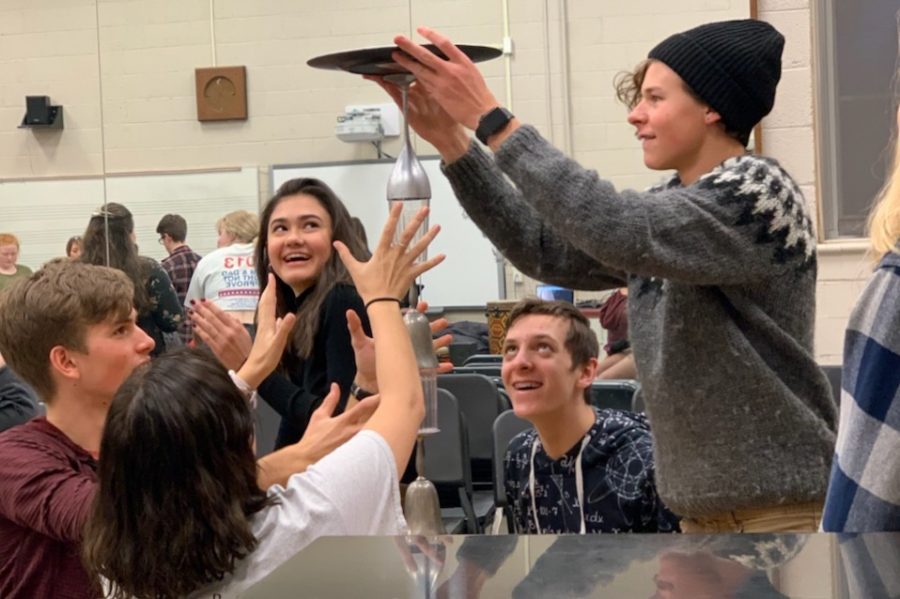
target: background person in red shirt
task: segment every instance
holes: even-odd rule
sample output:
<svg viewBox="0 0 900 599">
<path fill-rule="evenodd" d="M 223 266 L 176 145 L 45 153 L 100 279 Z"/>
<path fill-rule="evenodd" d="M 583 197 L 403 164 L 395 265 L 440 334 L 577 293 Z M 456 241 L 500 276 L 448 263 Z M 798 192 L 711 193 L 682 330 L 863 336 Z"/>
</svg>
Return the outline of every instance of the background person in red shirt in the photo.
<svg viewBox="0 0 900 599">
<path fill-rule="evenodd" d="M 607 355 L 598 363 L 597 378 L 604 379 L 636 379 L 636 370 L 628 336 L 627 298 L 628 294 L 627 286 L 617 290 L 609 296 L 601 307 L 599 316 L 600 324 L 607 332 L 607 342 L 603 348 Z"/>
</svg>

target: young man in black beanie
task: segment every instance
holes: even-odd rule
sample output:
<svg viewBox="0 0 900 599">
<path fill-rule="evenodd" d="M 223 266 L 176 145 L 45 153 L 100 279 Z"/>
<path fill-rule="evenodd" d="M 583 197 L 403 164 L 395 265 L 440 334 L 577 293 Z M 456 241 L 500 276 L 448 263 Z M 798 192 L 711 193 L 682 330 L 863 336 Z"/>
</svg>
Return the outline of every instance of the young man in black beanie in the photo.
<svg viewBox="0 0 900 599">
<path fill-rule="evenodd" d="M 448 39 L 425 27 L 417 31 L 444 51 L 446 61 L 400 35 L 394 59 L 418 78 L 410 92 L 410 125 L 441 152 L 445 173 L 470 217 L 517 268 L 540 281 L 580 289 L 629 288 L 628 311 L 633 352 L 654 436 L 658 491 L 666 506 L 683 517 L 683 531 L 814 531 L 818 527 L 835 438 L 836 409 L 827 382 L 812 355 L 816 268 L 815 238 L 799 187 L 774 160 L 749 154 L 745 147 L 752 128 L 771 110 L 780 73 L 784 37 L 764 21 L 742 20 L 707 24 L 670 37 L 649 51 L 648 60 L 618 83 L 619 96 L 626 101 L 648 168 L 676 171 L 667 181 L 645 192 L 620 190 L 556 150 L 532 127 L 521 123 L 498 104 L 477 68 Z M 473 142 L 467 128 L 494 151 L 493 157 Z M 379 82 L 398 101 L 397 87 Z"/>
</svg>

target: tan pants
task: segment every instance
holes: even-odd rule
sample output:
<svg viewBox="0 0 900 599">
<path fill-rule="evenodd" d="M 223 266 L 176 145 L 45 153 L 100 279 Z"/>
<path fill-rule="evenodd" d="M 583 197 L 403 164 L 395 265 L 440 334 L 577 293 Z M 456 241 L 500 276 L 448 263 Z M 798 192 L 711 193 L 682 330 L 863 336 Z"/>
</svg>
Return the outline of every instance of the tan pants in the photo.
<svg viewBox="0 0 900 599">
<path fill-rule="evenodd" d="M 683 533 L 750 533 L 781 532 L 817 532 L 821 521 L 823 504 L 816 502 L 808 503 L 737 510 L 694 519 L 684 518 L 680 524 Z"/>
</svg>

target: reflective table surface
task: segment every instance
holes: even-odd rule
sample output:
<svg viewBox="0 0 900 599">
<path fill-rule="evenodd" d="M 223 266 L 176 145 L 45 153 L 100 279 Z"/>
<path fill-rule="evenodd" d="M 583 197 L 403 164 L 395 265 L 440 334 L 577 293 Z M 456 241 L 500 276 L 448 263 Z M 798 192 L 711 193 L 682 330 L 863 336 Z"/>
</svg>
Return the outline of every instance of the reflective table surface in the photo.
<svg viewBox="0 0 900 599">
<path fill-rule="evenodd" d="M 532 597 L 536 598 L 609 597 L 677 599 L 762 598 L 879 598 L 900 597 L 900 533 L 882 533 L 865 535 L 795 534 L 700 535 L 460 536 L 431 538 L 395 537 L 328 537 L 319 539 L 249 590 L 244 597 L 323 597 L 423 598 L 434 597 Z"/>
</svg>

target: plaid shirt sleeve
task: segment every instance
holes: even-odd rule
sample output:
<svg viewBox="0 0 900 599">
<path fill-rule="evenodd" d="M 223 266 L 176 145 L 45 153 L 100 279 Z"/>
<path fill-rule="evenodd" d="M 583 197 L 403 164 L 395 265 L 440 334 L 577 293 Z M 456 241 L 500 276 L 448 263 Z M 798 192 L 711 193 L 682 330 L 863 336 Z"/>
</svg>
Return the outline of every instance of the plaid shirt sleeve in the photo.
<svg viewBox="0 0 900 599">
<path fill-rule="evenodd" d="M 183 303 L 192 277 L 200 258 L 201 257 L 188 248 L 182 247 L 177 250 L 171 255 L 163 260 L 162 264 L 170 278 L 177 294 L 179 301 Z"/>
<path fill-rule="evenodd" d="M 890 252 L 883 260 L 868 284 L 853 312 L 846 332 L 842 373 L 841 410 L 836 449 L 821 527 L 830 532 L 900 531 L 900 254 Z"/>
<path fill-rule="evenodd" d="M 192 276 L 201 257 L 186 246 L 182 246 L 162 261 L 162 265 L 171 280 L 177 296 L 179 304 L 183 306 Z M 178 332 L 186 345 L 192 337 L 192 326 L 189 318 L 185 318 L 183 322 L 179 327 Z"/>
</svg>

